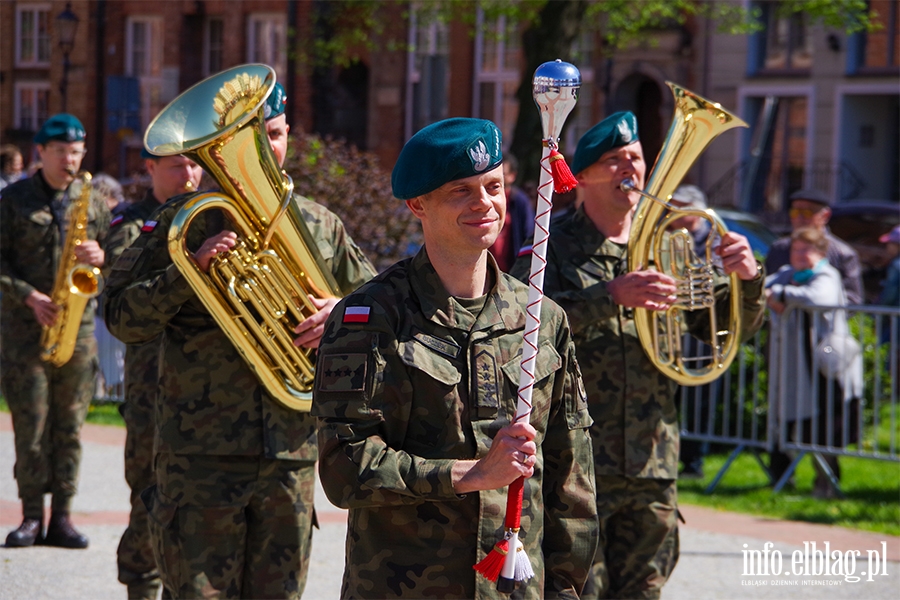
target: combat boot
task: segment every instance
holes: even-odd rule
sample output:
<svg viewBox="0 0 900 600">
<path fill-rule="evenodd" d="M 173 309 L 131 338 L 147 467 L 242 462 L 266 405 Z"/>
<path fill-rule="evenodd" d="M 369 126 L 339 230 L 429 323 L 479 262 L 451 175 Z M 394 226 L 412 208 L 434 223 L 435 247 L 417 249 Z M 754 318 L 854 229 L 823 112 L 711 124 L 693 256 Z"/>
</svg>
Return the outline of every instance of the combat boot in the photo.
<svg viewBox="0 0 900 600">
<path fill-rule="evenodd" d="M 16 529 L 8 534 L 6 541 L 6 547 L 29 547 L 34 545 L 36 541 L 39 542 L 42 537 L 42 519 L 24 518 L 22 524 Z"/>
<path fill-rule="evenodd" d="M 55 546 L 66 548 L 79 549 L 87 548 L 89 543 L 88 538 L 76 530 L 72 524 L 68 513 L 53 512 L 51 515 L 44 540 L 44 545 Z"/>
<path fill-rule="evenodd" d="M 154 578 L 129 582 L 127 585 L 127 594 L 129 600 L 155 600 L 158 598 L 161 585 L 161 580 L 157 577 Z"/>
</svg>

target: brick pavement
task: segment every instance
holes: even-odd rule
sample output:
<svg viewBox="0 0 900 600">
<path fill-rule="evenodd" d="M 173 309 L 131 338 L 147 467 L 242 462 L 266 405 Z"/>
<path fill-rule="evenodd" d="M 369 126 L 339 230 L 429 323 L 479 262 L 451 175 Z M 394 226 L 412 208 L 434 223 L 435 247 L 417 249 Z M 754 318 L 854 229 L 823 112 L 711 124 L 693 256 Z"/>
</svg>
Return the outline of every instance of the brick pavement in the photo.
<svg viewBox="0 0 900 600">
<path fill-rule="evenodd" d="M 663 594 L 667 598 L 715 599 L 720 598 L 894 598 L 900 585 L 900 538 L 826 525 L 786 521 L 727 512 L 684 504 L 680 508 L 687 522 L 682 529 L 682 558 Z M 115 547 L 128 516 L 128 490 L 122 474 L 122 452 L 126 432 L 121 428 L 86 424 L 83 431 L 85 454 L 80 491 L 73 508 L 73 521 L 92 538 L 89 551 L 69 551 L 51 548 L 0 549 L 0 600 L 18 598 L 67 597 L 76 598 L 105 598 L 124 597 L 124 587 L 115 581 Z M 814 541 L 820 550 L 827 541 L 832 552 L 860 551 L 860 563 L 864 565 L 868 551 L 887 547 L 888 575 L 859 588 L 837 578 L 836 587 L 774 587 L 779 584 L 807 585 L 803 579 L 742 578 L 743 549 L 763 551 L 765 542 L 770 542 L 790 561 L 791 553 Z M 307 598 L 337 598 L 339 590 L 346 512 L 330 505 L 319 489 L 316 506 L 321 528 L 314 536 L 312 566 Z M 21 514 L 11 473 L 13 457 L 10 415 L 1 413 L 0 422 L 0 531 L 3 535 L 21 521 Z M 34 581 L 40 581 L 40 592 L 34 592 Z M 748 586 L 748 581 L 766 588 Z"/>
</svg>

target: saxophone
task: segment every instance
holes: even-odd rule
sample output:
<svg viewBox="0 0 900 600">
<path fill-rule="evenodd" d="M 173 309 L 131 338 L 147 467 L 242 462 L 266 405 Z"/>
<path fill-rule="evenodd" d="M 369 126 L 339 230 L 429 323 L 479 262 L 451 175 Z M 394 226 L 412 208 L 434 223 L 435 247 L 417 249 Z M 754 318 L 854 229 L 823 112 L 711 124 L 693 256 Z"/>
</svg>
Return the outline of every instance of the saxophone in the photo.
<svg viewBox="0 0 900 600">
<path fill-rule="evenodd" d="M 78 262 L 74 249 L 86 240 L 91 191 L 91 175 L 87 172 L 81 172 L 76 177 L 76 182 L 80 182 L 80 193 L 72 194 L 73 200 L 70 209 L 69 226 L 50 298 L 61 309 L 54 323 L 43 328 L 41 342 L 41 359 L 57 367 L 65 365 L 73 355 L 84 311 L 90 299 L 97 296 L 102 289 L 103 281 L 100 268 Z"/>
</svg>

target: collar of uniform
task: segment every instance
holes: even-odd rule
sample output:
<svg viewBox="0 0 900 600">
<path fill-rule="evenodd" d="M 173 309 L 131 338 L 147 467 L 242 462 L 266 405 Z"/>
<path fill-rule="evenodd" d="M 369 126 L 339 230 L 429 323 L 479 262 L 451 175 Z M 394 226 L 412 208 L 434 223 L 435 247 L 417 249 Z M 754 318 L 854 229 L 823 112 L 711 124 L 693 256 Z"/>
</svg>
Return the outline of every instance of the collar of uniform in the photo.
<svg viewBox="0 0 900 600">
<path fill-rule="evenodd" d="M 524 326 L 524 314 L 521 307 L 517 304 L 502 310 L 498 303 L 507 304 L 500 299 L 512 294 L 493 258 L 489 256 L 488 268 L 493 270 L 495 283 L 490 292 L 481 315 L 477 319 L 461 306 L 449 293 L 443 285 L 428 256 L 426 248 L 422 247 L 410 263 L 410 286 L 417 298 L 423 314 L 427 319 L 444 327 L 471 331 L 477 322 L 479 330 L 487 329 L 499 324 L 509 328 Z"/>
<path fill-rule="evenodd" d="M 607 254 L 607 252 L 601 252 L 601 248 L 607 239 L 596 227 L 589 217 L 585 213 L 583 205 L 579 205 L 573 215 L 572 220 L 573 236 L 578 242 L 584 254 L 591 256 L 597 254 Z"/>
</svg>

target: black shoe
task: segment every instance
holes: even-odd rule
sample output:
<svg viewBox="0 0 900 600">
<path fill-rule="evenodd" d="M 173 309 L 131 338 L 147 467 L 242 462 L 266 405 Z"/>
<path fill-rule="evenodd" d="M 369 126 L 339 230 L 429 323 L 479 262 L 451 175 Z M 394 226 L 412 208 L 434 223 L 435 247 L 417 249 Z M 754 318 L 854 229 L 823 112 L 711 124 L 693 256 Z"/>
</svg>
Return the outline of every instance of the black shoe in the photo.
<svg viewBox="0 0 900 600">
<path fill-rule="evenodd" d="M 83 549 L 88 547 L 89 542 L 87 537 L 75 530 L 71 522 L 69 515 L 65 513 L 53 513 L 51 517 L 44 540 L 44 545 L 75 549 Z"/>
<path fill-rule="evenodd" d="M 25 518 L 20 526 L 15 530 L 9 533 L 6 539 L 6 547 L 28 547 L 32 546 L 41 539 L 42 527 L 42 523 L 40 519 Z"/>
</svg>

